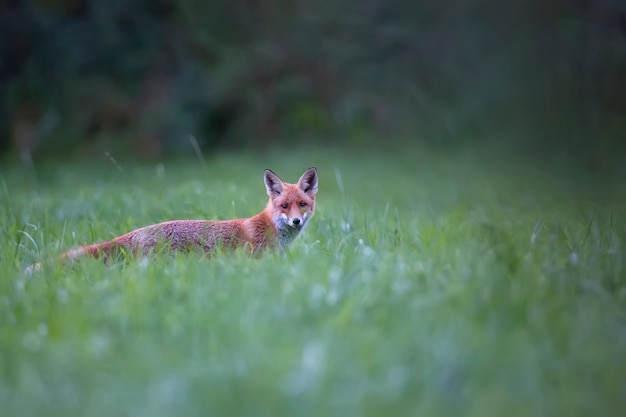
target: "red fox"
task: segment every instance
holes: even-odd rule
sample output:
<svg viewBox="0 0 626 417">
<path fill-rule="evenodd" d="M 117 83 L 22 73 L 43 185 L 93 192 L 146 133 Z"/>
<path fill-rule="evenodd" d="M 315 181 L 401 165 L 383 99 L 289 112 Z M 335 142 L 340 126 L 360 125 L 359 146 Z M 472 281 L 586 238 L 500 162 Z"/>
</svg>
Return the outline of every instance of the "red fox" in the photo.
<svg viewBox="0 0 626 417">
<path fill-rule="evenodd" d="M 220 248 L 228 250 L 244 248 L 254 255 L 268 249 L 285 249 L 300 233 L 314 214 L 315 206 L 315 199 L 318 189 L 318 175 L 315 167 L 311 167 L 304 172 L 296 184 L 285 183 L 275 173 L 266 168 L 264 175 L 264 180 L 269 200 L 264 210 L 252 217 L 229 220 L 181 220 L 169 221 L 140 228 L 106 242 L 82 246 L 63 253 L 59 258 L 72 261 L 82 257 L 103 258 L 105 261 L 124 252 L 136 255 L 150 252 L 157 248 L 162 248 L 174 251 L 185 251 L 198 250 L 210 253 Z M 28 267 L 27 273 L 40 269 L 42 265 L 38 263 Z"/>
</svg>

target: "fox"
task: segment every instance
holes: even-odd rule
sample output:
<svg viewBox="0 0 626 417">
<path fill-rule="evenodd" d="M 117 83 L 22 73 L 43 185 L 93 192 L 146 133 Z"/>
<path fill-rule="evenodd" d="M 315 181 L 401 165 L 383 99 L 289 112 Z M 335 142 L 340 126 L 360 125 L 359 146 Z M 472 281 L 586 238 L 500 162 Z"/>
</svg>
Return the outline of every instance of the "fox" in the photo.
<svg viewBox="0 0 626 417">
<path fill-rule="evenodd" d="M 108 241 L 80 246 L 62 253 L 59 259 L 72 262 L 84 257 L 101 258 L 106 262 L 124 252 L 135 256 L 147 254 L 161 248 L 174 252 L 200 251 L 210 255 L 220 250 L 233 251 L 243 247 L 249 254 L 258 255 L 267 250 L 279 250 L 284 252 L 300 234 L 313 216 L 315 211 L 315 198 L 318 191 L 318 175 L 316 167 L 309 167 L 300 177 L 297 183 L 293 184 L 284 182 L 278 175 L 269 169 L 264 170 L 264 183 L 269 199 L 263 211 L 251 217 L 226 220 L 173 220 L 138 228 Z M 26 269 L 27 275 L 41 268 L 41 263 L 36 263 Z"/>
</svg>

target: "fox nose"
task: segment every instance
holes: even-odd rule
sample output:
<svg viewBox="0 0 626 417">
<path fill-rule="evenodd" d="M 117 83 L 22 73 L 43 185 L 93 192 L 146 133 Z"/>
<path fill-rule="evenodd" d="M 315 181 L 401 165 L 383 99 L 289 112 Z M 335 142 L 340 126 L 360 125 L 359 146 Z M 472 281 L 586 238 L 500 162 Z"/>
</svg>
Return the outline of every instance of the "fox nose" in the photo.
<svg viewBox="0 0 626 417">
<path fill-rule="evenodd" d="M 301 219 L 299 218 L 294 218 L 292 221 L 294 225 L 299 225 L 301 221 Z"/>
</svg>

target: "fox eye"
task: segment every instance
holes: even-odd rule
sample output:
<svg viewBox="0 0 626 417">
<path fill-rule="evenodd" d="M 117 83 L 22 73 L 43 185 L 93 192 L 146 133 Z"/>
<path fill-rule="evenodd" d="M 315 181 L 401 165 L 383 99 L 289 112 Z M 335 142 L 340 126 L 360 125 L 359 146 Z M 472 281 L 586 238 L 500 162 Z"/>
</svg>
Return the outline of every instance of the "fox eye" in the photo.
<svg viewBox="0 0 626 417">
<path fill-rule="evenodd" d="M 300 202 L 299 205 L 301 207 L 306 207 L 307 205 L 308 204 L 304 202 Z"/>
<path fill-rule="evenodd" d="M 286 203 L 285 203 L 280 206 L 284 209 L 287 209 L 288 208 L 288 204 Z"/>
</svg>

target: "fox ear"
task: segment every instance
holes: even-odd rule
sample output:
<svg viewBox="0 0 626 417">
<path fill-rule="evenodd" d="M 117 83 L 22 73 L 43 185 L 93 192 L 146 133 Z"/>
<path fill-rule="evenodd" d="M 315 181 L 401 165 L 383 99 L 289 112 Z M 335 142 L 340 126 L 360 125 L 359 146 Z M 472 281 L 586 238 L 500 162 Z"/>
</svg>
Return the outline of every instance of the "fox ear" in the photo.
<svg viewBox="0 0 626 417">
<path fill-rule="evenodd" d="M 280 195 L 283 191 L 283 181 L 272 171 L 266 168 L 264 175 L 264 180 L 267 192 L 270 197 L 276 197 Z"/>
<path fill-rule="evenodd" d="M 304 172 L 298 181 L 298 185 L 303 192 L 310 196 L 316 195 L 318 190 L 318 176 L 317 171 L 315 167 L 311 167 Z"/>
</svg>

